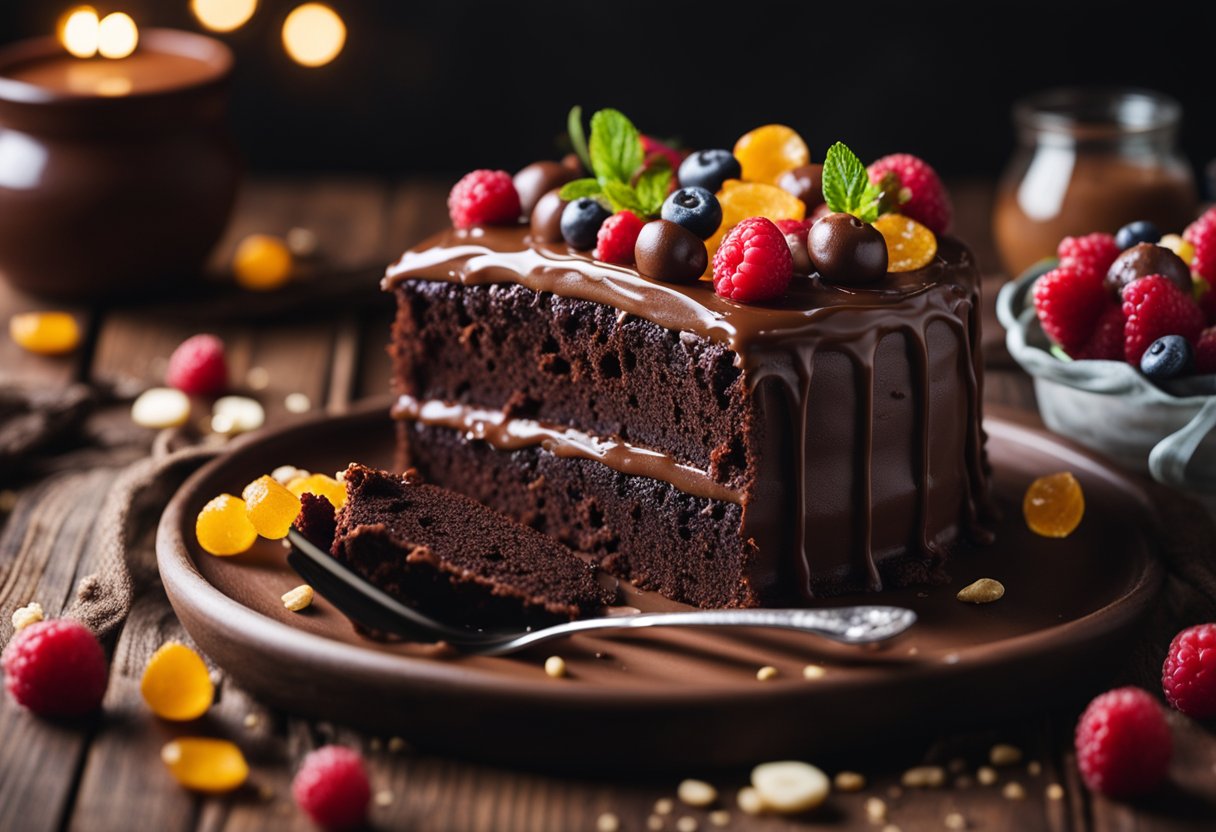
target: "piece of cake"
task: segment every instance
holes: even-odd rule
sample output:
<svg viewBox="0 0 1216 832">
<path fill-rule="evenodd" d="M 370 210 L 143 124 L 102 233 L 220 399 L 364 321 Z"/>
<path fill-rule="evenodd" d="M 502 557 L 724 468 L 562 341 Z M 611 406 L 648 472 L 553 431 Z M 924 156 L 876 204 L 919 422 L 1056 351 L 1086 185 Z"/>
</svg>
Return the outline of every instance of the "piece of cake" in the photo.
<svg viewBox="0 0 1216 832">
<path fill-rule="evenodd" d="M 981 410 L 979 277 L 973 256 L 962 244 L 894 213 L 891 218 L 933 245 L 920 267 L 909 268 L 905 250 L 892 248 L 891 273 L 880 232 L 852 216 L 829 214 L 865 246 L 878 239 L 883 259 L 876 275 L 852 277 L 838 265 L 863 256 L 848 248 L 825 250 L 802 222 L 788 225 L 789 255 L 771 247 L 773 223 L 757 219 L 745 234 L 722 233 L 750 207 L 739 193 L 760 194 L 798 220 L 815 206 L 766 183 L 714 183 L 718 201 L 696 193 L 684 200 L 695 211 L 721 208 L 714 281 L 667 282 L 705 268 L 673 223 L 651 222 L 637 239 L 637 268 L 595 257 L 621 247 L 604 239 L 633 222 L 609 223 L 575 193 L 596 190 L 596 179 L 578 180 L 535 201 L 531 227 L 506 221 L 512 210 L 502 175 L 480 170 L 454 189 L 450 205 L 457 225 L 405 253 L 384 278 L 398 308 L 390 346 L 402 463 L 598 559 L 608 571 L 677 600 L 705 607 L 778 606 L 851 591 L 875 591 L 932 577 L 953 546 L 969 535 L 981 538 L 986 489 Z M 731 152 L 707 150 L 687 176 L 707 184 L 720 158 L 731 176 Z M 792 273 L 808 250 L 821 263 L 820 273 Z M 585 252 L 587 222 L 600 222 L 598 250 Z M 878 204 L 881 188 L 849 197 Z M 473 177 L 484 202 L 468 203 Z M 907 213 L 929 196 L 915 192 Z"/>
<path fill-rule="evenodd" d="M 472 626 L 484 626 L 552 623 L 593 613 L 612 601 L 616 591 L 599 583 L 594 567 L 554 540 L 460 494 L 422 482 L 412 474 L 400 476 L 353 464 L 346 472 L 347 501 L 337 515 L 331 551 L 334 557 L 379 587 L 413 607 L 444 620 Z"/>
</svg>

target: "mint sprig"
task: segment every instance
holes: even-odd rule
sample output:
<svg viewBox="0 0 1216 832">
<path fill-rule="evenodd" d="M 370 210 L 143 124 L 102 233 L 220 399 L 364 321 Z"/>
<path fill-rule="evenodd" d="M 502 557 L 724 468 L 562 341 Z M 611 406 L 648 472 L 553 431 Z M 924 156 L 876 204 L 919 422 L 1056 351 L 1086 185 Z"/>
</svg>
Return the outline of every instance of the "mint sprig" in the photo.
<svg viewBox="0 0 1216 832">
<path fill-rule="evenodd" d="M 868 224 L 874 222 L 880 214 L 891 209 L 883 202 L 884 190 L 880 185 L 871 183 L 865 167 L 854 153 L 843 142 L 836 142 L 827 152 L 824 163 L 822 188 L 825 202 L 833 212 L 852 214 Z"/>
<path fill-rule="evenodd" d="M 640 133 L 628 118 L 614 108 L 601 110 L 592 115 L 590 141 L 586 140 L 582 125 L 581 108 L 576 106 L 569 112 L 568 125 L 571 143 L 585 166 L 594 174 L 594 178 L 577 179 L 563 186 L 560 195 L 563 200 L 570 201 L 585 197 L 594 197 L 614 211 L 630 210 L 642 218 L 658 216 L 672 177 L 671 168 L 665 159 L 657 158 L 647 165 Z"/>
</svg>

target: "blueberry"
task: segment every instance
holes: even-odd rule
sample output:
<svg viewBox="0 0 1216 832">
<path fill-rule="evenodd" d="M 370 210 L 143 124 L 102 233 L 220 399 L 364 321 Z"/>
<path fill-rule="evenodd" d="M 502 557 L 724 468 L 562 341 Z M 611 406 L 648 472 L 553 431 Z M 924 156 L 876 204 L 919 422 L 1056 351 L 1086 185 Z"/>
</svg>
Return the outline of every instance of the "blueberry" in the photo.
<svg viewBox="0 0 1216 832">
<path fill-rule="evenodd" d="M 1144 375 L 1154 381 L 1161 381 L 1175 378 L 1184 374 L 1190 369 L 1193 357 L 1193 348 L 1183 336 L 1175 335 L 1168 335 L 1157 339 L 1150 345 L 1141 358 L 1140 367 Z"/>
<path fill-rule="evenodd" d="M 1160 231 L 1153 223 L 1146 221 L 1137 221 L 1128 224 L 1119 229 L 1115 237 L 1116 244 L 1120 250 L 1126 250 L 1139 243 L 1156 243 L 1160 240 L 1162 235 Z"/>
<path fill-rule="evenodd" d="M 741 164 L 728 149 L 710 149 L 695 152 L 686 157 L 679 167 L 678 176 L 679 183 L 683 186 L 704 188 L 712 193 L 719 191 L 725 180 L 741 178 Z"/>
<path fill-rule="evenodd" d="M 718 200 L 713 193 L 703 187 L 682 187 L 668 196 L 661 208 L 661 218 L 680 225 L 703 240 L 715 233 L 722 222 L 722 210 Z"/>
<path fill-rule="evenodd" d="M 560 223 L 560 229 L 563 239 L 575 250 L 590 250 L 596 245 L 598 232 L 602 224 L 612 213 L 592 197 L 582 197 L 568 204 L 563 210 Z"/>
</svg>

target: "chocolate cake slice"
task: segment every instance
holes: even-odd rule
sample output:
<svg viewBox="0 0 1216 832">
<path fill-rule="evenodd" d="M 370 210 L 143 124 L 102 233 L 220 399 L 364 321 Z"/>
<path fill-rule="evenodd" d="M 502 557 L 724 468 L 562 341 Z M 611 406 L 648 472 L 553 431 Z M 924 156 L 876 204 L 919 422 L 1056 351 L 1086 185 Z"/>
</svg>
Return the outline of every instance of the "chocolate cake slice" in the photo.
<svg viewBox="0 0 1216 832">
<path fill-rule="evenodd" d="M 476 626 L 544 624 L 581 617 L 611 602 L 616 592 L 597 581 L 596 569 L 558 542 L 460 494 L 422 482 L 412 473 L 400 476 L 353 464 L 346 472 L 347 501 L 337 515 L 332 555 L 380 588 L 409 605 L 448 622 Z"/>
</svg>

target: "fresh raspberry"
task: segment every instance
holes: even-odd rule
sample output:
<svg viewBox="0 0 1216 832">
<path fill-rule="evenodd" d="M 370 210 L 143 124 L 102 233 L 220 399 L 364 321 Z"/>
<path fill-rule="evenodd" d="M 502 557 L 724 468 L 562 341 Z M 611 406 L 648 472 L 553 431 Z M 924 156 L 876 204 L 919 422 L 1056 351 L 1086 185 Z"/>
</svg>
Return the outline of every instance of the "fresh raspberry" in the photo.
<svg viewBox="0 0 1216 832">
<path fill-rule="evenodd" d="M 810 219 L 797 220 L 789 219 L 777 220 L 775 224 L 784 234 L 797 234 L 805 243 L 810 228 L 814 224 L 814 220 Z"/>
<path fill-rule="evenodd" d="M 952 217 L 952 206 L 949 196 L 936 172 L 924 161 L 910 154 L 902 153 L 885 156 L 873 163 L 867 168 L 871 183 L 878 183 L 887 172 L 894 172 L 899 176 L 902 187 L 910 192 L 910 199 L 900 206 L 900 212 L 926 226 L 936 234 L 943 234 L 948 230 Z"/>
<path fill-rule="evenodd" d="M 208 334 L 198 334 L 186 339 L 175 349 L 170 358 L 166 372 L 166 383 L 188 394 L 201 396 L 218 395 L 226 390 L 228 383 L 228 373 L 223 342 L 218 337 Z"/>
<path fill-rule="evenodd" d="M 1196 374 L 1216 374 L 1216 326 L 1212 326 L 1202 332 L 1195 346 L 1194 366 Z"/>
<path fill-rule="evenodd" d="M 1196 284 L 1203 287 L 1202 294 L 1199 294 L 1197 302 L 1205 317 L 1205 322 L 1209 325 L 1216 325 L 1216 288 L 1209 284 L 1202 278 L 1199 277 Z"/>
<path fill-rule="evenodd" d="M 1082 715 L 1076 728 L 1075 745 L 1078 766 L 1086 784 L 1090 789 L 1112 797 L 1131 797 L 1152 791 L 1167 775 L 1172 749 L 1172 739 L 1168 725 L 1158 703 L 1145 691 L 1134 687 L 1125 687 L 1106 692 L 1093 700 Z"/>
<path fill-rule="evenodd" d="M 1216 285 L 1216 208 L 1211 208 L 1186 228 L 1183 235 L 1184 239 L 1194 247 L 1194 254 L 1191 265 L 1192 269 L 1210 284 Z"/>
<path fill-rule="evenodd" d="M 1125 321 L 1121 305 L 1108 300 L 1106 307 L 1099 318 L 1093 333 L 1086 342 L 1072 357 L 1078 359 L 1123 361 L 1124 357 L 1125 341 L 1124 335 Z"/>
<path fill-rule="evenodd" d="M 450 192 L 448 199 L 449 212 L 453 225 L 458 228 L 466 228 L 476 225 L 508 224 L 518 221 L 521 213 L 521 204 L 511 176 L 508 172 L 481 169 L 470 172 L 457 182 Z"/>
<path fill-rule="evenodd" d="M 78 622 L 66 619 L 56 619 L 38 622 L 17 632 L 4 650 L 1 661 L 6 675 L 6 688 L 15 701 L 37 714 L 45 716 L 79 716 L 95 710 L 100 704 L 106 689 L 108 668 L 103 650 L 91 631 Z"/>
<path fill-rule="evenodd" d="M 1061 265 L 1073 266 L 1099 281 L 1103 279 L 1110 267 L 1118 257 L 1121 251 L 1112 235 L 1100 232 L 1078 237 L 1065 237 L 1058 246 L 1057 253 Z"/>
<path fill-rule="evenodd" d="M 1191 298 L 1166 277 L 1159 275 L 1150 275 L 1138 279 L 1124 287 L 1122 291 L 1125 326 L 1125 357 L 1128 363 L 1138 367 L 1143 353 L 1156 339 L 1166 335 L 1180 335 L 1195 345 L 1204 326 L 1203 313 Z"/>
<path fill-rule="evenodd" d="M 628 264 L 633 262 L 635 245 L 644 223 L 632 211 L 624 210 L 611 216 L 602 223 L 597 233 L 597 245 L 592 255 L 597 259 L 609 263 Z"/>
<path fill-rule="evenodd" d="M 1072 266 L 1061 266 L 1044 274 L 1036 283 L 1033 291 L 1035 307 L 1042 326 L 1047 335 L 1070 355 L 1080 352 L 1090 340 L 1101 316 L 1111 302 L 1100 281 Z"/>
<path fill-rule="evenodd" d="M 684 158 L 684 154 L 658 139 L 642 134 L 641 139 L 646 161 L 657 155 L 665 158 L 673 171 L 678 170 Z"/>
<path fill-rule="evenodd" d="M 1216 622 L 1190 627 L 1179 632 L 1171 642 L 1162 672 L 1162 681 L 1164 693 L 1169 704 L 1188 716 L 1198 719 L 1205 719 L 1216 716 Z"/>
<path fill-rule="evenodd" d="M 775 299 L 784 293 L 792 277 L 793 269 L 792 256 L 784 234 L 771 220 L 763 217 L 751 217 L 737 224 L 724 238 L 714 257 L 713 264 L 713 280 L 715 292 L 722 297 L 745 303 L 761 302 Z"/>
<path fill-rule="evenodd" d="M 354 750 L 341 746 L 329 745 L 312 751 L 305 758 L 292 783 L 292 791 L 295 801 L 318 825 L 330 830 L 352 829 L 361 825 L 365 821 L 370 794 L 370 786 L 361 756 Z"/>
</svg>

